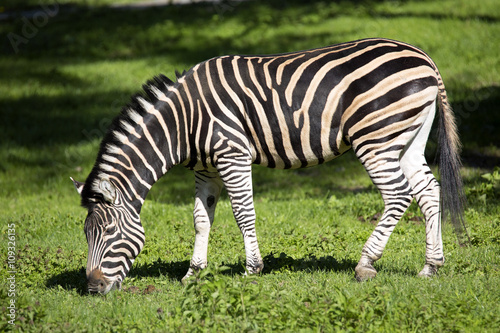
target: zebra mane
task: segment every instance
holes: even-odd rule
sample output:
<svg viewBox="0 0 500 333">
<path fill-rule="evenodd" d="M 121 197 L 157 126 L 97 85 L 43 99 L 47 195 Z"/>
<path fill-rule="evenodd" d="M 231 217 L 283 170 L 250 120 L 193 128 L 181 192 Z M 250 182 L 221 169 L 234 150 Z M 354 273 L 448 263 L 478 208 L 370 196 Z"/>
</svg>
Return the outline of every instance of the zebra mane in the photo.
<svg viewBox="0 0 500 333">
<path fill-rule="evenodd" d="M 169 90 L 173 89 L 176 83 L 163 74 L 159 74 L 148 81 L 142 87 L 144 92 L 139 92 L 132 96 L 131 100 L 121 111 L 119 115 L 115 117 L 108 129 L 101 142 L 96 161 L 85 183 L 81 196 L 82 198 L 81 205 L 87 208 L 99 199 L 102 199 L 102 194 L 99 188 L 99 182 L 103 175 L 103 171 L 101 166 L 106 160 L 102 157 L 113 148 L 121 145 L 120 137 L 128 136 L 131 128 L 136 126 L 138 121 L 147 114 L 147 108 L 161 101 Z M 176 70 L 176 76 L 177 82 L 186 75 L 186 71 L 180 73 Z"/>
</svg>

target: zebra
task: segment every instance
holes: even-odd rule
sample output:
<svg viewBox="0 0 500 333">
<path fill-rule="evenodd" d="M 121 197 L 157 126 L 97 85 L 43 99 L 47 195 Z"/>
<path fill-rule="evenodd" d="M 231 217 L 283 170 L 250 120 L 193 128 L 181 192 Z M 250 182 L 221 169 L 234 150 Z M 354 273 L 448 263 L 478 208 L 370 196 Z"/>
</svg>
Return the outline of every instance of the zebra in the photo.
<svg viewBox="0 0 500 333">
<path fill-rule="evenodd" d="M 101 142 L 96 161 L 85 183 L 72 180 L 81 198 L 81 205 L 89 210 L 84 227 L 88 245 L 87 277 L 89 292 L 105 293 L 119 288 L 145 243 L 144 231 L 140 221 L 140 211 L 149 190 L 157 180 L 175 165 L 183 165 L 195 173 L 194 227 L 195 231 L 194 250 L 185 279 L 207 266 L 208 239 L 217 202 L 224 186 L 227 192 L 235 219 L 243 237 L 246 259 L 246 270 L 250 275 L 261 272 L 264 265 L 257 241 L 251 167 L 255 164 L 281 169 L 304 168 L 327 162 L 352 149 L 382 196 L 385 207 L 379 222 L 363 247 L 355 272 L 358 281 L 374 278 L 377 273 L 372 264 L 380 258 L 394 228 L 414 198 L 425 217 L 426 239 L 425 264 L 418 276 L 432 277 L 444 263 L 441 223 L 445 211 L 450 213 L 453 224 L 463 224 L 463 207 L 465 200 L 460 172 L 460 143 L 454 117 L 440 72 L 429 56 L 417 47 L 391 39 L 371 38 L 303 51 L 273 55 L 242 55 L 220 56 L 202 62 L 181 74 L 177 72 L 175 82 L 160 74 L 143 85 L 143 92 L 136 95 L 115 119 Z M 424 151 L 438 106 L 439 112 L 439 135 L 441 188 L 426 162 Z"/>
</svg>

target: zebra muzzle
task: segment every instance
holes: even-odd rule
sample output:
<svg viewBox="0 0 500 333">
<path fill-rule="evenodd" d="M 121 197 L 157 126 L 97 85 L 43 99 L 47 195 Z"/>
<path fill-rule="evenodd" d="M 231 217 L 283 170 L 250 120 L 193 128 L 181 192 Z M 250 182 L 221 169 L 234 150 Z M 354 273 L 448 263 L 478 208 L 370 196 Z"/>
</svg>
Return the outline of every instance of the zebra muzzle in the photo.
<svg viewBox="0 0 500 333">
<path fill-rule="evenodd" d="M 112 286 L 108 286 L 110 285 L 110 281 L 106 278 L 100 269 L 95 269 L 87 276 L 88 284 L 88 289 L 89 293 L 98 293 L 105 294 L 111 290 Z"/>
</svg>

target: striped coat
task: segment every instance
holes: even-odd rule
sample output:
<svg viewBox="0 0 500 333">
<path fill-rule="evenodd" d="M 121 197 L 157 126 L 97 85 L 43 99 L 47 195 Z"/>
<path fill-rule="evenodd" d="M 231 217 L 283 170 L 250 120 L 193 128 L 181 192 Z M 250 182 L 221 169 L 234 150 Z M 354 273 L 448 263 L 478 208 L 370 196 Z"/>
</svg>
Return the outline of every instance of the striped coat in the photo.
<svg viewBox="0 0 500 333">
<path fill-rule="evenodd" d="M 408 44 L 386 39 L 367 39 L 312 50 L 276 55 L 254 56 L 221 56 L 202 62 L 183 74 L 174 82 L 161 75 L 144 85 L 146 96 L 137 95 L 115 120 L 103 141 L 94 167 L 85 183 L 75 183 L 91 216 L 97 206 L 107 203 L 106 210 L 120 209 L 128 212 L 116 225 L 137 225 L 131 231 L 135 240 L 134 251 L 127 250 L 127 267 L 115 274 L 105 274 L 106 253 L 90 261 L 92 250 L 89 245 L 88 277 L 91 282 L 104 279 L 105 291 L 125 277 L 131 264 L 140 251 L 144 237 L 139 220 L 140 209 L 151 186 L 174 165 L 181 164 L 196 172 L 196 192 L 194 218 L 196 234 L 194 251 L 187 277 L 206 265 L 208 236 L 216 204 L 223 186 L 227 189 L 237 223 L 243 235 L 247 260 L 246 265 L 250 273 L 261 272 L 263 265 L 256 237 L 251 174 L 251 164 L 283 169 L 313 166 L 330 160 L 352 148 L 381 193 L 385 203 L 385 209 L 380 221 L 365 245 L 356 272 L 357 278 L 361 280 L 375 276 L 373 262 L 379 259 L 392 231 L 414 197 L 417 201 L 426 219 L 427 240 L 426 263 L 420 275 L 431 276 L 444 262 L 441 235 L 441 203 L 440 188 L 425 161 L 424 150 L 435 115 L 436 105 L 440 108 L 440 145 L 442 152 L 443 203 L 452 213 L 453 221 L 461 221 L 462 185 L 459 175 L 459 142 L 453 114 L 449 106 L 442 78 L 434 62 L 421 50 Z M 116 202 L 122 202 L 121 207 L 112 206 Z M 93 228 L 100 223 L 89 222 Z M 113 257 L 118 257 L 115 246 Z M 108 241 L 110 247 L 117 244 Z"/>
</svg>

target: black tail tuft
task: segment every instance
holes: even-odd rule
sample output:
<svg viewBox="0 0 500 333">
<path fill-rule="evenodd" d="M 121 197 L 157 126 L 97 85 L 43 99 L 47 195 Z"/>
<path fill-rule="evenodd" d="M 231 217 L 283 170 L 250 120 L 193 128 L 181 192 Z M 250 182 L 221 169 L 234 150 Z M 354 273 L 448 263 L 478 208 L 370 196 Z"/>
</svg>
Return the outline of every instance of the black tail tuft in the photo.
<svg viewBox="0 0 500 333">
<path fill-rule="evenodd" d="M 440 115 L 439 119 L 438 146 L 441 192 L 442 220 L 444 221 L 449 213 L 451 218 L 451 222 L 454 227 L 459 239 L 461 245 L 468 241 L 470 244 L 470 238 L 466 228 L 464 216 L 464 208 L 467 202 L 460 173 L 461 162 L 459 156 L 460 146 L 455 123 L 452 111 L 446 99 L 446 94 L 443 89 L 439 97 Z"/>
</svg>

